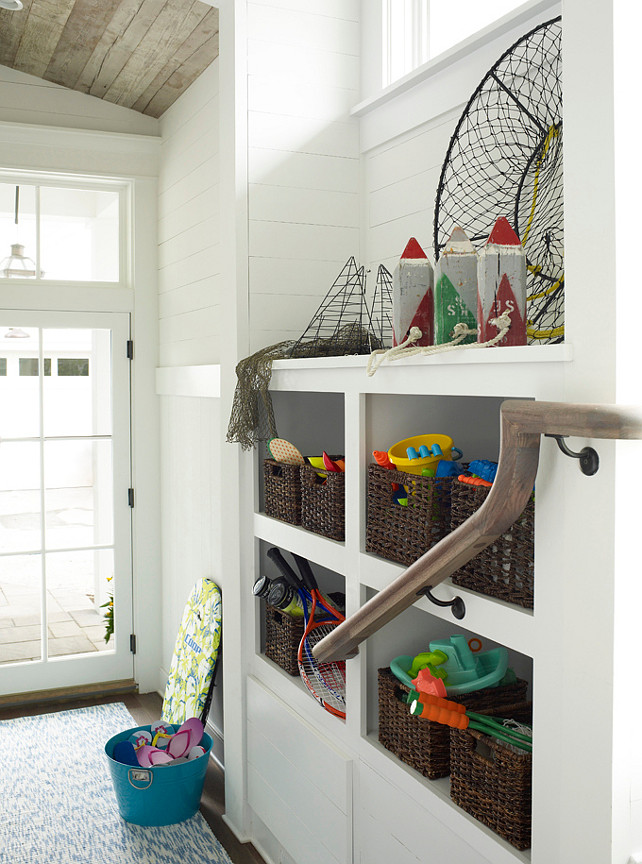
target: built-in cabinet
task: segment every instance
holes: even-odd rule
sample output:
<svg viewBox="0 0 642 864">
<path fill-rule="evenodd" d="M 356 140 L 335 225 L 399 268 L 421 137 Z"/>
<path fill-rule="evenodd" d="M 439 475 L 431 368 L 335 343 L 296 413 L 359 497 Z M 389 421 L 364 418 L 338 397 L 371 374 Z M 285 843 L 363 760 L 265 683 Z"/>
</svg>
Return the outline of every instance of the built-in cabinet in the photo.
<svg viewBox="0 0 642 864">
<path fill-rule="evenodd" d="M 448 433 L 467 458 L 499 458 L 499 408 L 504 399 L 560 398 L 564 371 L 573 354 L 569 345 L 474 351 L 384 364 L 372 378 L 366 375 L 366 357 L 274 362 L 271 387 L 279 435 L 293 441 L 308 456 L 327 449 L 346 455 L 346 542 L 334 541 L 264 515 L 260 476 L 265 451 L 251 455 L 256 475 L 253 524 L 255 562 L 253 571 L 244 574 L 248 613 L 253 616 L 255 639 L 248 683 L 248 803 L 297 864 L 315 860 L 373 863 L 439 860 L 442 855 L 463 864 L 483 862 L 545 861 L 537 852 L 548 825 L 534 808 L 533 852 L 520 852 L 464 813 L 449 800 L 449 779 L 427 781 L 378 743 L 377 670 L 399 654 L 415 654 L 432 639 L 458 632 L 482 638 L 485 648 L 505 644 L 517 676 L 529 682 L 529 697 L 537 698 L 538 649 L 551 627 L 551 616 L 536 594 L 535 610 L 527 610 L 453 586 L 449 580 L 434 591 L 441 599 L 463 596 L 467 611 L 464 619 L 456 622 L 450 611 L 421 600 L 361 645 L 358 656 L 347 662 L 347 721 L 326 714 L 297 680 L 263 656 L 262 603 L 251 596 L 252 579 L 260 573 L 276 576 L 264 552 L 271 544 L 307 557 L 326 590 L 345 589 L 348 615 L 405 570 L 403 566 L 365 552 L 367 466 L 375 449 L 387 449 L 396 441 L 420 432 Z M 297 852 L 298 828 L 314 830 L 316 816 L 302 804 L 318 795 L 318 807 L 330 808 L 341 838 L 318 859 Z M 535 710 L 535 736 L 539 741 L 554 733 L 556 714 Z M 547 541 L 536 533 L 536 584 L 545 578 Z M 534 748 L 534 775 L 538 783 L 550 772 L 544 747 Z M 543 440 L 544 462 L 558 459 L 554 441 Z M 309 772 L 301 767 L 312 759 L 326 768 Z M 305 752 L 312 741 L 314 757 Z M 272 758 L 260 752 L 266 746 Z"/>
</svg>

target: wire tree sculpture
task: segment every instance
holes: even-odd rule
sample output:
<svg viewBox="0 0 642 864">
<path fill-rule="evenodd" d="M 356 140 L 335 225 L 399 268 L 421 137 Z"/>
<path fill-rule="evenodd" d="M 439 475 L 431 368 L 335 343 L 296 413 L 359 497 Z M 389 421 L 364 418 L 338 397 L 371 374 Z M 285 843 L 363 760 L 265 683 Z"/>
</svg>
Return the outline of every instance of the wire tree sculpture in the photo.
<svg viewBox="0 0 642 864">
<path fill-rule="evenodd" d="M 499 215 L 509 218 L 527 254 L 527 328 L 530 342 L 547 343 L 563 341 L 564 327 L 563 149 L 562 144 L 561 18 L 557 17 L 531 30 L 506 51 L 488 72 L 471 97 L 457 125 L 449 145 L 438 186 L 434 220 L 434 251 L 437 259 L 454 226 L 461 225 L 475 245 L 482 245 Z"/>
<path fill-rule="evenodd" d="M 373 298 L 370 313 L 371 324 L 374 335 L 382 348 L 392 347 L 393 339 L 392 312 L 392 291 L 393 279 L 392 275 L 384 265 L 380 264 L 378 268 Z"/>
<path fill-rule="evenodd" d="M 364 266 L 357 266 L 355 259 L 350 257 L 330 288 L 301 337 L 295 342 L 288 356 L 293 357 L 318 357 L 368 353 L 380 346 L 375 338 L 366 301 L 366 287 Z"/>
</svg>

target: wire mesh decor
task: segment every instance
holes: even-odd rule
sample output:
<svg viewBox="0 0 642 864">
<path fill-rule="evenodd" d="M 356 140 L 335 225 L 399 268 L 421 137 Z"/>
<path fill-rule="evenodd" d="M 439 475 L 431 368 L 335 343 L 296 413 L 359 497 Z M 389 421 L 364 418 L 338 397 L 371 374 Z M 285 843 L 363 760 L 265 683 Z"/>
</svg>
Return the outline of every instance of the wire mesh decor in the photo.
<svg viewBox="0 0 642 864">
<path fill-rule="evenodd" d="M 392 275 L 384 265 L 380 264 L 378 268 L 370 313 L 371 325 L 372 330 L 381 348 L 387 348 L 392 346 L 393 340 L 392 307 L 392 295 L 393 279 Z"/>
<path fill-rule="evenodd" d="M 486 240 L 498 216 L 505 216 L 513 226 L 527 254 L 527 329 L 529 341 L 538 344 L 562 342 L 564 334 L 563 153 L 562 145 L 561 18 L 557 17 L 531 30 L 504 53 L 485 76 L 471 97 L 451 138 L 439 181 L 434 218 L 434 251 L 437 260 L 455 224 L 461 225 L 476 246 Z"/>
<path fill-rule="evenodd" d="M 288 353 L 288 357 L 315 357 L 370 353 L 376 346 L 366 299 L 366 284 L 364 266 L 358 267 L 354 257 L 350 257 L 321 303 L 303 334 L 294 344 Z"/>
<path fill-rule="evenodd" d="M 243 449 L 251 449 L 259 443 L 278 436 L 269 388 L 273 361 L 277 359 L 340 356 L 355 354 L 368 354 L 382 347 L 382 338 L 390 339 L 391 325 L 391 300 L 389 288 L 393 279 L 384 267 L 380 267 L 373 301 L 370 308 L 367 303 L 365 270 L 351 256 L 346 263 L 325 296 L 299 340 L 284 341 L 264 348 L 239 362 L 236 367 L 237 383 L 227 433 L 227 441 L 240 443 Z M 372 325 L 371 311 L 376 309 L 376 325 Z"/>
</svg>

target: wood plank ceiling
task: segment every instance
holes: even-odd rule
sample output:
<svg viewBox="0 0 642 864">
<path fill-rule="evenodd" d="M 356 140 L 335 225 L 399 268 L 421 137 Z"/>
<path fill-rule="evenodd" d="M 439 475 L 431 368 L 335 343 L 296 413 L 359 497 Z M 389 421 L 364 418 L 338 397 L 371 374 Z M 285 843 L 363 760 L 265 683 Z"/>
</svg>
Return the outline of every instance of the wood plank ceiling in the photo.
<svg viewBox="0 0 642 864">
<path fill-rule="evenodd" d="M 0 64 L 157 118 L 172 104 L 218 55 L 219 10 L 198 0 L 22 0 L 24 8 L 16 12 L 0 10 Z"/>
</svg>

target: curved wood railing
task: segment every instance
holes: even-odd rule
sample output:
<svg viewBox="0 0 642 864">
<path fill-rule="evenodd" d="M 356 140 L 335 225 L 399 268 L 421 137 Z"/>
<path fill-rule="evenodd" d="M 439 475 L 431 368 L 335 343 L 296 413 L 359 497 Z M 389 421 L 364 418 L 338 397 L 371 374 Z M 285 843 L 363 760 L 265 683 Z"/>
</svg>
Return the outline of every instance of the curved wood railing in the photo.
<svg viewBox="0 0 642 864">
<path fill-rule="evenodd" d="M 609 439 L 642 439 L 642 409 L 631 407 L 510 400 L 501 405 L 501 440 L 499 464 L 494 484 L 483 506 L 461 525 L 434 546 L 392 582 L 315 646 L 313 653 L 320 662 L 343 659 L 354 655 L 358 645 L 414 603 L 424 588 L 435 586 L 469 561 L 507 530 L 522 512 L 533 489 L 538 463 L 540 438 L 541 434 Z"/>
</svg>

